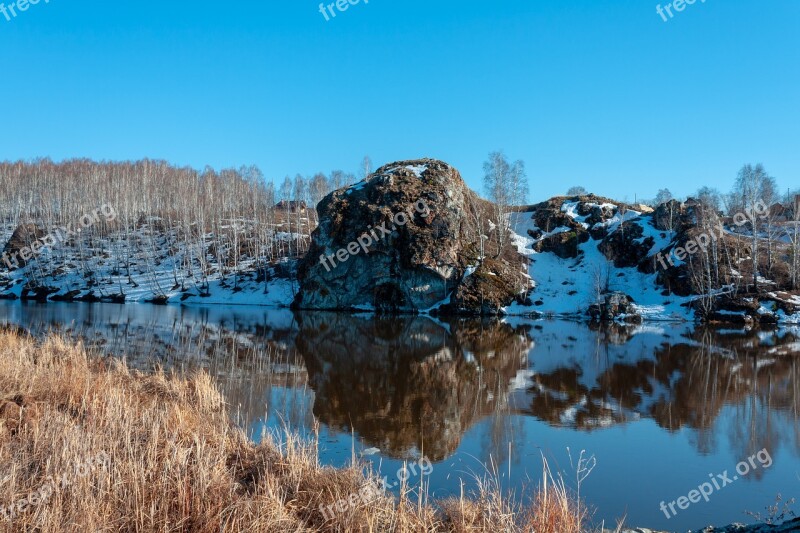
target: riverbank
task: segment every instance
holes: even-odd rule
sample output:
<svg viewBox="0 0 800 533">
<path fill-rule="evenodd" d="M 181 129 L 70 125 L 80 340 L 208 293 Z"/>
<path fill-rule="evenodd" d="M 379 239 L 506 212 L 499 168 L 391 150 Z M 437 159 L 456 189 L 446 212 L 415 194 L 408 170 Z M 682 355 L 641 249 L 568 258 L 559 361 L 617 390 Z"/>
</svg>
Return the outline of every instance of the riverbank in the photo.
<svg viewBox="0 0 800 533">
<path fill-rule="evenodd" d="M 301 442 L 289 435 L 255 445 L 231 422 L 224 398 L 205 372 L 186 377 L 134 372 L 117 360 L 95 357 L 80 346 L 55 337 L 40 344 L 13 331 L 0 334 L 0 531 L 40 530 L 45 531 L 286 531 L 584 531 L 586 515 L 557 485 L 539 492 L 531 507 L 520 507 L 489 487 L 472 497 L 433 502 L 420 487 L 405 487 L 399 499 L 380 492 L 366 502 L 354 497 L 363 494 L 365 487 L 376 487 L 380 480 L 365 476 L 359 466 L 340 470 L 320 466 L 314 444 Z M 322 512 L 343 501 L 350 502 L 341 512 Z"/>
</svg>

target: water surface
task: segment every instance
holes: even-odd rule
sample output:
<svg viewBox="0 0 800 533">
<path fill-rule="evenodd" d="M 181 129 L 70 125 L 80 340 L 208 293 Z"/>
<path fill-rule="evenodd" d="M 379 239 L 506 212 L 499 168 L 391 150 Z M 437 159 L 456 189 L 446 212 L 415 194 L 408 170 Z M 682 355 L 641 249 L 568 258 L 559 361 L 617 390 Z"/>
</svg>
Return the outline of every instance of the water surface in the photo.
<svg viewBox="0 0 800 533">
<path fill-rule="evenodd" d="M 432 495 L 444 497 L 475 489 L 475 477 L 494 472 L 505 489 L 525 498 L 541 478 L 543 455 L 577 489 L 574 466 L 582 450 L 597 461 L 595 468 L 580 486 L 581 496 L 595 509 L 594 520 L 608 524 L 625 515 L 629 524 L 679 531 L 714 524 L 756 520 L 745 512 L 760 513 L 781 493 L 785 499 L 800 496 L 800 367 L 800 327 L 751 332 L 670 324 L 595 329 L 578 322 L 512 319 L 506 322 L 473 320 L 443 322 L 421 317 L 387 319 L 326 313 L 302 313 L 258 308 L 194 307 L 98 304 L 33 304 L 0 302 L 0 322 L 20 325 L 38 336 L 54 330 L 81 337 L 88 344 L 146 371 L 158 365 L 183 371 L 203 367 L 214 375 L 231 405 L 231 412 L 255 440 L 285 426 L 308 436 L 319 434 L 321 461 L 338 466 L 347 464 L 355 453 L 393 481 L 403 461 L 428 457 L 434 470 L 425 480 Z M 737 463 L 765 449 L 773 464 L 754 462 L 750 472 L 711 495 L 709 502 L 695 503 L 668 519 L 658 505 L 673 501 L 727 470 L 732 479 Z"/>
</svg>

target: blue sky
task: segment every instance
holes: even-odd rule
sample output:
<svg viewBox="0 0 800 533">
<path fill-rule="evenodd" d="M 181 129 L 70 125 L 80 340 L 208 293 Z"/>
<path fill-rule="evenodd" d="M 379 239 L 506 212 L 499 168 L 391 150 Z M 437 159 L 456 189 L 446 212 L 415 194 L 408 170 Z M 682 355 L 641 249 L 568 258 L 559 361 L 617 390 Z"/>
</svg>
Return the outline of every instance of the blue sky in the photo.
<svg viewBox="0 0 800 533">
<path fill-rule="evenodd" d="M 326 23 L 315 0 L 217 2 L 60 0 L 43 1 L 8 21 L 0 14 L 0 159 L 85 157 L 116 160 L 149 157 L 201 168 L 257 164 L 269 178 L 337 169 L 354 171 L 367 153 L 375 163 L 426 156 L 443 159 L 458 167 L 472 188 L 481 188 L 482 163 L 490 151 L 499 149 L 527 164 L 532 200 L 541 200 L 579 184 L 597 193 L 625 199 L 652 197 L 661 186 L 685 196 L 705 184 L 728 190 L 742 164 L 762 162 L 783 188 L 800 186 L 800 2 L 796 0 L 698 0 L 666 23 L 656 14 L 656 1 L 636 0 L 373 0 L 353 6 Z"/>
</svg>

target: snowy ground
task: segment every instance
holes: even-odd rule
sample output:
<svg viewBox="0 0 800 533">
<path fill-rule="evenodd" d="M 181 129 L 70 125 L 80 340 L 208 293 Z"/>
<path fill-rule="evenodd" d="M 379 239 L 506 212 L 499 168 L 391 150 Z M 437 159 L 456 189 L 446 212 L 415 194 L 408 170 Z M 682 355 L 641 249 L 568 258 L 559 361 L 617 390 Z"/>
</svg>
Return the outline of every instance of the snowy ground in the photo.
<svg viewBox="0 0 800 533">
<path fill-rule="evenodd" d="M 535 284 L 531 299 L 542 304 L 531 307 L 515 304 L 505 308 L 509 315 L 523 315 L 535 312 L 558 317 L 582 316 L 591 304 L 597 301 L 595 284 L 597 277 L 608 278 L 610 290 L 624 292 L 633 298 L 637 308 L 645 320 L 674 321 L 689 321 L 694 319 L 694 312 L 685 306 L 691 299 L 673 295 L 661 296 L 663 289 L 656 282 L 656 274 L 643 274 L 635 268 L 617 268 L 598 249 L 599 242 L 592 239 L 580 245 L 581 254 L 575 259 L 562 259 L 551 253 L 538 253 L 534 251 L 535 240 L 529 236 L 528 231 L 537 229 L 530 213 L 513 213 L 510 226 L 514 229 L 513 241 L 521 253 L 531 260 L 528 274 Z M 644 230 L 642 240 L 650 236 L 656 241 L 649 255 L 655 254 L 669 244 L 669 237 L 662 236 L 663 232 L 652 226 L 650 217 L 631 210 L 624 214 L 625 224 L 638 223 Z M 575 204 L 567 202 L 561 210 L 585 226 L 584 220 L 575 213 Z M 618 214 L 604 223 L 610 233 L 619 230 L 621 218 Z"/>
<path fill-rule="evenodd" d="M 220 269 L 219 258 L 210 252 L 216 239 L 210 233 L 192 243 L 172 234 L 163 235 L 145 223 L 132 235 L 90 240 L 90 233 L 79 243 L 64 244 L 45 250 L 25 268 L 9 272 L 0 262 L 0 295 L 19 297 L 26 282 L 34 279 L 41 285 L 59 289 L 53 296 L 70 295 L 79 298 L 90 294 L 105 300 L 123 294 L 126 302 L 144 302 L 157 299 L 171 303 L 245 305 L 289 307 L 299 286 L 289 273 L 293 270 L 292 262 L 262 264 L 259 258 L 244 257 L 235 265 L 227 264 Z M 609 290 L 624 292 L 633 298 L 636 309 L 646 321 L 694 321 L 694 313 L 688 305 L 693 298 L 662 294 L 664 289 L 656 283 L 656 274 L 645 274 L 634 268 L 617 268 L 598 249 L 599 241 L 592 239 L 580 245 L 580 253 L 576 259 L 562 259 L 552 253 L 534 252 L 536 240 L 529 236 L 528 230 L 537 230 L 530 212 L 511 214 L 512 241 L 520 253 L 530 260 L 528 275 L 535 286 L 530 296 L 533 306 L 514 303 L 504 310 L 510 316 L 540 315 L 572 318 L 584 317 L 589 306 L 597 301 L 597 279 L 608 279 Z M 639 242 L 649 237 L 654 241 L 648 256 L 653 256 L 671 245 L 674 234 L 656 229 L 652 223 L 652 215 L 630 210 L 621 215 L 613 204 L 596 204 L 602 208 L 614 209 L 614 216 L 601 223 L 610 234 L 635 224 L 644 230 Z M 564 202 L 561 211 L 588 229 L 587 216 L 578 215 L 578 202 Z M 293 242 L 306 237 L 294 234 L 274 233 L 274 241 Z M 785 324 L 800 324 L 800 313 L 788 316 L 780 312 L 779 319 Z M 0 242 L 7 242 L 15 226 L 0 226 Z M 427 314 L 449 301 L 449 297 L 422 313 Z M 539 239 L 570 229 L 556 228 Z M 373 309 L 362 309 L 367 314 Z"/>
<path fill-rule="evenodd" d="M 10 271 L 0 264 L 0 295 L 19 297 L 27 281 L 35 280 L 41 285 L 58 289 L 50 298 L 71 294 L 78 298 L 91 294 L 101 299 L 107 299 L 123 294 L 126 302 L 143 302 L 159 299 L 172 303 L 201 304 L 256 305 L 285 308 L 291 304 L 297 289 L 296 281 L 275 274 L 275 263 L 266 268 L 269 280 L 258 279 L 259 270 L 264 271 L 265 266 L 251 258 L 244 258 L 234 267 L 220 268 L 217 258 L 207 252 L 212 235 L 204 236 L 204 243 L 186 243 L 172 235 L 158 235 L 145 226 L 126 241 L 120 234 L 107 239 L 83 240 L 80 247 L 75 243 L 43 249 L 40 255 L 23 268 Z M 7 242 L 14 228 L 7 226 L 0 229 L 0 242 Z M 292 236 L 275 235 L 278 239 Z"/>
</svg>

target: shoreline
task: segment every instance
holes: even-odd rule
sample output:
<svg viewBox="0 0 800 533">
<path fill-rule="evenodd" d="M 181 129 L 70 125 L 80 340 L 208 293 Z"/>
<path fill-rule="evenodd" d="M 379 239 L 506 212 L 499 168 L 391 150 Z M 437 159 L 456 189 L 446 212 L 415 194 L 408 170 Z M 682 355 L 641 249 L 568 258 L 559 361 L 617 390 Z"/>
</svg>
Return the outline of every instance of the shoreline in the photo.
<svg viewBox="0 0 800 533">
<path fill-rule="evenodd" d="M 433 500 L 421 486 L 401 484 L 399 500 L 382 491 L 365 503 L 353 498 L 366 486 L 375 486 L 381 482 L 356 462 L 343 470 L 319 465 L 314 442 L 304 442 L 291 432 L 255 445 L 231 420 L 224 399 L 208 374 L 201 371 L 188 377 L 131 371 L 122 361 L 95 357 L 80 346 L 54 336 L 40 343 L 0 328 L 0 500 L 2 508 L 14 507 L 16 512 L 0 521 L 0 529 L 59 531 L 116 531 L 122 529 L 153 532 L 181 528 L 193 531 L 347 531 L 367 529 L 375 531 L 506 531 L 541 530 L 548 524 L 563 532 L 582 532 L 585 518 L 563 485 L 548 484 L 548 492 L 537 491 L 529 508 L 508 501 L 491 483 L 472 498 Z M 42 497 L 40 488 L 72 471 L 75 465 L 102 453 L 102 464 Z"/>
</svg>

